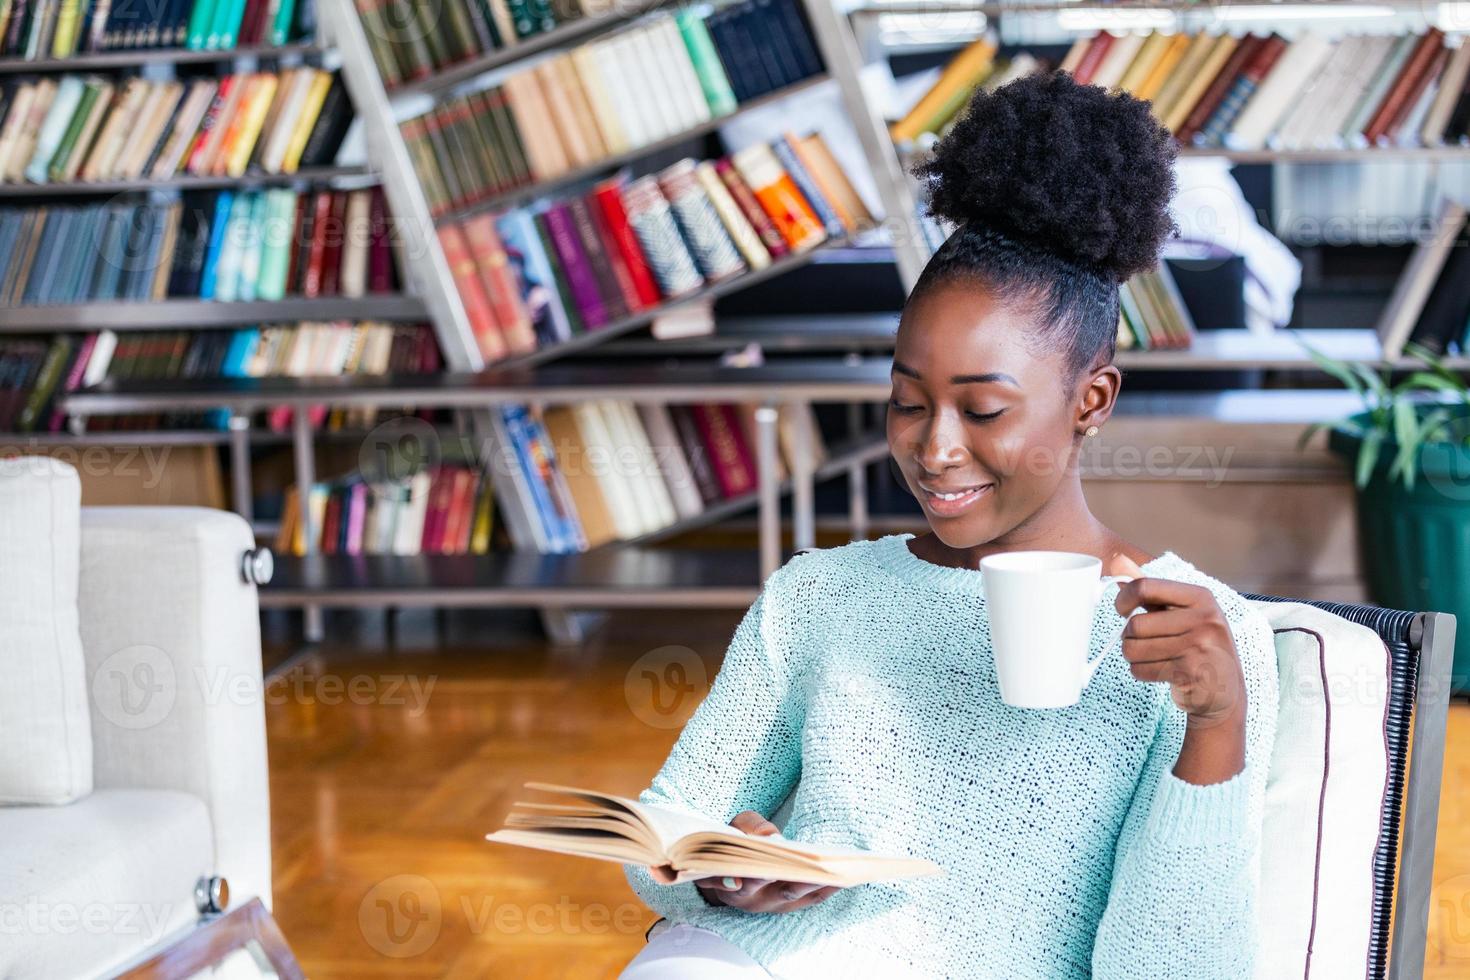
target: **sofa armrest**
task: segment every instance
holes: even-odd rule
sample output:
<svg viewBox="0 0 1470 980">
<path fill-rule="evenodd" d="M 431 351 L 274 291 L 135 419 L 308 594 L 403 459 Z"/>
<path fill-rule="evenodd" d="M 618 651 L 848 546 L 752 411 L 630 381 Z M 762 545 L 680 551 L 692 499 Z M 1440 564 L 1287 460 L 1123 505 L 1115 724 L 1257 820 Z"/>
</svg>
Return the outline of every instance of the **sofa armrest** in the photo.
<svg viewBox="0 0 1470 980">
<path fill-rule="evenodd" d="M 254 895 L 270 905 L 270 818 L 258 606 L 255 586 L 243 581 L 241 555 L 255 545 L 249 526 L 234 513 L 193 507 L 95 507 L 81 510 L 80 627 L 89 680 L 96 787 L 171 789 L 193 793 L 210 809 L 216 874 L 229 879 L 233 906 Z"/>
</svg>

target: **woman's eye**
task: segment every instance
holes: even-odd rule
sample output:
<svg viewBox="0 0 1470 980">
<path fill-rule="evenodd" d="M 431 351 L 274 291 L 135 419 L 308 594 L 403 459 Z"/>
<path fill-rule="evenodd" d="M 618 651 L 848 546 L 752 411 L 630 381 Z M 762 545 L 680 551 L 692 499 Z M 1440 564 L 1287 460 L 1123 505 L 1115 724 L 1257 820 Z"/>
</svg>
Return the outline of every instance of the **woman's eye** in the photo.
<svg viewBox="0 0 1470 980">
<path fill-rule="evenodd" d="M 1004 413 L 1005 409 L 1001 409 L 996 411 L 985 413 L 971 411 L 967 410 L 964 414 L 968 420 L 976 422 L 988 422 L 994 420 Z"/>
<path fill-rule="evenodd" d="M 896 398 L 890 398 L 889 403 L 890 409 L 899 414 L 906 415 L 913 415 L 923 410 L 921 406 L 902 403 Z"/>
</svg>

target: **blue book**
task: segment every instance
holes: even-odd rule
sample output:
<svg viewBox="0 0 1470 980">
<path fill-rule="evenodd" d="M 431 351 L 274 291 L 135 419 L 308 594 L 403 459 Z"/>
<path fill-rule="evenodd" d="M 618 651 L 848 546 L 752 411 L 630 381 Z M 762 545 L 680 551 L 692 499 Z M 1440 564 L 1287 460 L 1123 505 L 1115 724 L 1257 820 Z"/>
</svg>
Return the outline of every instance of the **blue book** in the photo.
<svg viewBox="0 0 1470 980">
<path fill-rule="evenodd" d="M 48 212 L 36 256 L 30 268 L 21 305 L 49 304 L 52 284 L 57 266 L 57 254 L 65 241 L 74 213 L 71 208 L 55 208 Z"/>
<path fill-rule="evenodd" d="M 122 269 L 120 263 L 112 257 L 121 256 L 124 246 L 123 236 L 126 228 L 126 216 L 130 209 L 126 207 L 108 207 L 106 211 L 100 242 L 99 252 L 103 259 L 97 265 L 89 292 L 94 301 L 109 301 L 117 298 Z"/>
<path fill-rule="evenodd" d="M 107 260 L 100 247 L 102 235 L 108 222 L 106 212 L 100 207 L 89 207 L 85 212 L 79 229 L 80 233 L 64 285 L 65 302 L 78 302 L 94 299 L 90 288 L 94 278 L 96 265 Z"/>
<path fill-rule="evenodd" d="M 785 137 L 771 141 L 772 149 L 798 189 L 807 200 L 830 237 L 840 238 L 846 235 L 846 229 L 820 191 L 811 175 L 804 166 Z"/>
<path fill-rule="evenodd" d="M 544 437 L 538 440 L 539 426 L 524 406 L 514 405 L 502 408 L 502 413 L 523 477 L 530 492 L 538 521 L 543 529 L 551 553 L 563 554 L 579 550 L 580 526 L 573 523 L 576 517 L 565 512 L 558 502 L 554 489 L 554 457 L 547 455 Z"/>
<path fill-rule="evenodd" d="M 129 239 L 125 260 L 126 264 L 124 275 L 124 297 L 130 300 L 139 301 L 146 299 L 152 270 L 149 256 L 153 247 L 155 231 L 159 216 L 154 208 L 145 205 L 138 208 Z"/>
<path fill-rule="evenodd" d="M 237 330 L 233 332 L 220 366 L 220 376 L 226 378 L 238 378 L 246 376 L 245 369 L 256 350 L 259 342 L 260 330 L 258 325 Z M 213 409 L 208 412 L 208 421 L 213 428 L 224 430 L 228 425 L 230 413 L 228 409 Z"/>
<path fill-rule="evenodd" d="M 234 196 L 232 191 L 226 190 L 220 192 L 216 201 L 214 214 L 210 230 L 210 239 L 206 255 L 199 295 L 201 299 L 211 299 L 215 297 L 218 274 L 218 263 L 220 254 L 224 247 Z"/>
<path fill-rule="evenodd" d="M 522 299 L 531 317 L 538 348 L 570 338 L 573 332 L 571 323 L 557 288 L 553 270 L 544 249 L 533 218 L 529 210 L 511 210 L 498 218 L 495 223 L 520 289 Z"/>
<path fill-rule="evenodd" d="M 16 210 L 0 212 L 0 284 L 4 283 L 11 263 L 15 258 L 17 251 L 16 246 L 23 220 L 23 213 Z"/>
</svg>

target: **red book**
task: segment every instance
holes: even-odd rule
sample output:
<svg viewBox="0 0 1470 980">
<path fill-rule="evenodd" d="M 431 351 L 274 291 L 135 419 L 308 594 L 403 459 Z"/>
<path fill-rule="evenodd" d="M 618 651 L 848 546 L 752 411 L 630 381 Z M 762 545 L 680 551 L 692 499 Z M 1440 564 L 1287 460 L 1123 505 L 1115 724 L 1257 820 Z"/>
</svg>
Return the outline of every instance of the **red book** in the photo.
<svg viewBox="0 0 1470 980">
<path fill-rule="evenodd" d="M 466 468 L 458 467 L 453 470 L 446 518 L 439 544 L 440 554 L 461 554 L 467 550 L 467 528 L 470 508 L 472 504 L 473 473 Z"/>
<path fill-rule="evenodd" d="M 322 526 L 319 530 L 318 548 L 320 553 L 326 555 L 336 554 L 342 515 L 343 494 L 341 488 L 335 488 L 329 491 L 325 506 Z"/>
<path fill-rule="evenodd" d="M 269 5 L 263 0 L 247 0 L 245 8 L 236 37 L 236 45 L 242 47 L 259 44 L 259 33 L 263 19 L 264 10 Z"/>
<path fill-rule="evenodd" d="M 753 455 L 744 435 L 742 424 L 733 406 L 728 404 L 692 405 L 692 413 L 724 497 L 729 498 L 754 491 L 756 487 L 756 468 Z"/>
<path fill-rule="evenodd" d="M 297 292 L 299 280 L 302 255 L 303 233 L 311 205 L 309 192 L 297 191 L 295 199 L 295 213 L 291 228 L 292 237 L 290 243 L 291 252 L 289 256 L 285 290 L 289 294 Z"/>
<path fill-rule="evenodd" d="M 600 219 L 600 227 L 609 245 L 609 253 L 620 256 L 632 286 L 632 297 L 629 304 L 631 309 L 640 309 L 657 304 L 662 297 L 628 220 L 621 196 L 621 183 L 615 179 L 595 186 L 592 196 L 593 211 Z"/>
<path fill-rule="evenodd" d="M 185 164 L 182 170 L 190 174 L 198 174 L 202 172 L 204 159 L 203 154 L 212 130 L 217 126 L 227 124 L 229 120 L 222 120 L 221 115 L 232 89 L 244 77 L 239 75 L 227 75 L 220 80 L 213 98 L 200 123 L 197 134 L 185 156 Z"/>
<path fill-rule="evenodd" d="M 1080 84 L 1089 84 L 1116 38 L 1108 32 L 1100 32 L 1097 36 L 1093 38 L 1073 72 L 1073 79 Z"/>
<path fill-rule="evenodd" d="M 483 287 L 478 269 L 459 226 L 447 224 L 437 229 L 437 236 L 458 291 L 481 354 L 486 361 L 499 360 L 507 355 L 508 348 Z"/>
<path fill-rule="evenodd" d="M 606 257 L 608 266 L 612 273 L 612 279 L 626 309 L 631 312 L 642 308 L 644 304 L 634 283 L 626 257 L 621 248 L 621 243 L 612 235 L 596 192 L 585 197 L 583 202 L 598 240 Z"/>
<path fill-rule="evenodd" d="M 326 246 L 327 225 L 332 211 L 333 195 L 326 190 L 318 193 L 314 200 L 310 221 L 311 227 L 307 247 L 307 254 L 301 290 L 302 296 L 313 297 L 321 295 Z"/>
<path fill-rule="evenodd" d="M 1254 35 L 1247 35 L 1240 40 L 1220 70 L 1195 105 L 1175 136 L 1180 143 L 1187 145 L 1192 142 L 1195 133 L 1204 127 L 1226 96 L 1236 79 L 1252 61 L 1267 40 Z"/>
<path fill-rule="evenodd" d="M 518 354 L 535 350 L 536 342 L 530 314 L 524 303 L 504 245 L 494 225 L 494 217 L 489 214 L 480 214 L 463 222 L 461 227 L 470 255 L 474 256 L 485 292 L 496 320 L 511 352 Z"/>
<path fill-rule="evenodd" d="M 381 184 L 373 187 L 370 202 L 370 231 L 368 292 L 373 293 L 393 292 L 394 278 L 391 249 L 388 238 L 388 225 L 387 204 Z"/>
<path fill-rule="evenodd" d="M 442 554 L 441 541 L 452 493 L 452 471 L 446 467 L 440 467 L 432 475 L 426 515 L 422 530 L 419 554 Z"/>
<path fill-rule="evenodd" d="M 1406 62 L 1361 133 L 1370 146 L 1384 140 L 1410 110 L 1430 79 L 1430 69 L 1434 66 L 1437 56 L 1444 51 L 1444 35 L 1436 28 L 1432 28 L 1420 37 Z"/>
<path fill-rule="evenodd" d="M 754 228 L 773 259 L 783 256 L 789 251 L 789 245 L 767 212 L 762 208 L 751 189 L 729 158 L 721 158 L 714 163 L 717 172 L 741 211 Z"/>
<path fill-rule="evenodd" d="M 340 293 L 340 266 L 346 229 L 345 222 L 346 203 L 348 196 L 346 192 L 332 192 L 331 197 L 329 214 L 327 218 L 324 236 L 324 246 L 320 284 L 320 296 L 334 296 Z"/>
</svg>

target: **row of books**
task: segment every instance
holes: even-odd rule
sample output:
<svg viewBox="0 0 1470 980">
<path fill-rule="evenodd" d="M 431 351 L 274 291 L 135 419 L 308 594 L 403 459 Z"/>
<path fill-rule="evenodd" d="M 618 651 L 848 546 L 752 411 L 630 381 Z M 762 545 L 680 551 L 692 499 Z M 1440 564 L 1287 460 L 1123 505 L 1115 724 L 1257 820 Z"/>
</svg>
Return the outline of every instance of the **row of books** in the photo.
<svg viewBox="0 0 1470 980">
<path fill-rule="evenodd" d="M 770 144 L 758 143 L 717 161 L 682 160 L 658 173 L 629 182 L 620 176 L 600 183 L 585 196 L 572 196 L 542 205 L 441 224 L 438 236 L 483 355 L 488 361 L 526 352 L 607 325 L 623 317 L 693 293 L 708 284 L 770 265 L 773 260 L 870 227 L 874 221 L 820 135 L 786 135 Z"/>
<path fill-rule="evenodd" d="M 357 297 L 396 291 L 400 280 L 396 271 L 383 193 L 374 189 L 298 191 L 287 188 L 189 193 L 171 202 L 150 201 L 139 195 L 126 195 L 105 203 L 0 209 L 0 307 L 122 300 L 146 301 L 177 297 L 224 301 L 280 300 L 288 295 Z"/>
<path fill-rule="evenodd" d="M 1120 318 L 1117 342 L 1118 349 L 1183 349 L 1191 346 L 1195 332 L 1193 319 L 1166 264 L 1161 261 L 1154 269 L 1137 274 L 1120 286 Z"/>
<path fill-rule="evenodd" d="M 460 96 L 400 125 L 433 214 L 440 215 L 507 191 L 534 184 L 659 141 L 734 111 L 740 103 L 814 75 L 822 68 L 808 37 L 791 35 L 792 48 L 803 52 L 771 74 L 745 75 L 747 69 L 713 39 L 704 18 L 693 9 L 656 17 L 639 27 L 579 47 L 509 76 L 501 85 Z M 781 0 L 795 28 L 805 29 L 793 0 Z"/>
<path fill-rule="evenodd" d="M 111 379 L 156 380 L 246 377 L 429 374 L 442 370 L 442 360 L 432 330 L 426 325 L 339 321 L 257 325 L 230 331 L 93 332 L 88 334 L 57 334 L 47 337 L 8 337 L 0 341 L 0 432 L 60 432 L 66 427 L 66 417 L 56 406 L 60 396 Z M 71 432 L 90 430 L 223 427 L 224 417 L 215 412 L 199 415 L 98 416 L 89 420 L 72 419 Z M 371 426 L 377 418 L 377 409 L 356 407 L 349 409 L 312 409 L 312 423 L 328 430 Z M 283 432 L 291 420 L 290 409 L 278 408 L 267 414 L 270 428 Z"/>
<path fill-rule="evenodd" d="M 356 555 L 443 555 L 488 554 L 495 525 L 492 485 L 481 470 L 467 465 L 444 465 L 421 471 L 404 481 L 369 481 L 357 472 L 336 480 L 312 485 L 306 497 L 318 553 Z M 307 539 L 298 489 L 292 485 L 285 492 L 281 523 L 274 543 L 277 553 L 305 555 Z"/>
<path fill-rule="evenodd" d="M 341 81 L 334 73 L 306 66 L 284 70 L 181 80 L 147 80 L 138 76 L 117 82 L 104 76 L 69 75 L 17 83 L 0 92 L 0 181 L 35 183 L 169 178 L 177 175 L 242 177 L 250 168 L 272 174 L 295 173 L 299 168 L 332 164 L 354 115 Z"/>
<path fill-rule="evenodd" d="M 551 408 L 539 414 L 517 405 L 500 410 L 504 461 L 493 461 L 497 475 L 508 471 L 510 487 L 531 519 L 532 536 L 539 551 L 553 553 L 580 551 L 612 541 L 633 539 L 694 517 L 718 502 L 751 494 L 756 490 L 754 406 L 729 404 L 661 405 L 605 400 Z M 814 467 L 825 459 L 826 451 L 811 406 L 782 406 L 778 424 L 782 478 L 793 464 L 800 430 L 804 428 Z"/>
<path fill-rule="evenodd" d="M 0 3 L 0 57 L 25 59 L 64 58 L 83 53 L 111 50 L 185 47 L 196 50 L 230 50 L 238 46 L 281 45 L 315 30 L 314 0 L 163 0 L 154 3 L 141 0 L 6 0 Z"/>
<path fill-rule="evenodd" d="M 1470 45 L 1448 46 L 1444 33 L 1433 29 L 1418 34 L 1349 36 L 1335 39 L 1309 30 L 1290 40 L 1279 35 L 1181 34 L 1101 34 L 1077 40 L 1059 65 L 1081 82 L 1127 92 L 1151 102 L 1155 116 L 1185 145 L 1240 150 L 1439 146 L 1470 141 Z M 936 85 L 891 130 L 896 141 L 912 141 L 927 133 L 942 134 L 962 110 L 969 92 L 995 78 L 1014 73 L 1017 63 L 1032 71 L 1042 64 L 1028 56 L 997 60 L 995 38 L 986 36 L 970 45 L 947 66 Z"/>
<path fill-rule="evenodd" d="M 1376 325 L 1385 358 L 1392 360 L 1401 355 L 1408 341 L 1441 355 L 1455 347 L 1462 354 L 1470 353 L 1470 215 L 1465 202 L 1445 197 L 1440 201 L 1432 226 L 1433 236 L 1417 245 Z"/>
</svg>

